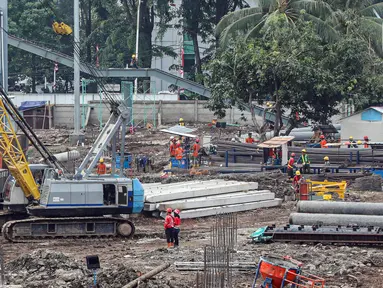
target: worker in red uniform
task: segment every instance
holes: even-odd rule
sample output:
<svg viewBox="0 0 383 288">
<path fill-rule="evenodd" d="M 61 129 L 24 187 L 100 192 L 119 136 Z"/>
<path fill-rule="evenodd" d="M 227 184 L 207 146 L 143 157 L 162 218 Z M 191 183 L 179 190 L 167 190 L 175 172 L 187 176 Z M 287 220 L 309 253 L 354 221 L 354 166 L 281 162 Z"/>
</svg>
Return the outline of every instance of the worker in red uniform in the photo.
<svg viewBox="0 0 383 288">
<path fill-rule="evenodd" d="M 253 137 L 252 139 L 252 133 L 248 133 L 248 137 L 245 139 L 246 143 L 251 144 L 253 144 L 255 141 Z"/>
<path fill-rule="evenodd" d="M 364 148 L 369 148 L 369 141 L 370 141 L 368 137 L 369 136 L 364 136 Z"/>
<path fill-rule="evenodd" d="M 198 161 L 199 153 L 200 147 L 201 149 L 199 142 L 201 141 L 197 138 L 195 141 L 195 143 L 192 147 L 193 155 L 192 153 L 193 159 L 193 163 L 194 167 L 198 165 Z"/>
<path fill-rule="evenodd" d="M 327 142 L 324 135 L 321 135 L 320 137 L 321 141 L 320 142 L 321 148 L 327 148 Z"/>
<path fill-rule="evenodd" d="M 172 136 L 170 139 L 170 148 L 169 146 L 170 157 L 175 157 L 176 143 L 176 139 Z"/>
<path fill-rule="evenodd" d="M 299 187 L 302 179 L 302 175 L 301 175 L 300 171 L 296 171 L 296 174 L 293 179 L 293 186 L 295 190 L 296 193 L 299 193 Z"/>
<path fill-rule="evenodd" d="M 178 166 L 180 169 L 181 165 L 181 159 L 182 161 L 184 151 L 183 148 L 182 148 L 180 143 L 178 143 L 176 144 L 175 155 L 177 161 L 178 159 Z"/>
<path fill-rule="evenodd" d="M 287 167 L 287 173 L 289 177 L 289 178 L 293 178 L 294 176 L 294 166 L 295 160 L 294 156 L 295 158 L 295 153 L 291 153 L 291 156 L 288 162 Z"/>
<path fill-rule="evenodd" d="M 104 159 L 102 158 L 100 158 L 99 163 L 97 166 L 97 173 L 98 175 L 102 175 L 106 174 L 106 166 L 104 162 Z"/>
<path fill-rule="evenodd" d="M 174 212 L 173 221 L 174 219 L 174 228 L 173 232 L 174 246 L 175 248 L 179 246 L 179 235 L 181 222 L 180 215 L 180 211 L 179 209 L 175 209 Z"/>
<path fill-rule="evenodd" d="M 173 235 L 174 233 L 174 219 L 172 215 L 171 216 L 172 210 L 171 208 L 167 208 L 167 214 L 165 218 L 164 225 L 165 232 L 167 241 L 167 247 L 169 248 L 173 247 L 174 243 Z"/>
</svg>

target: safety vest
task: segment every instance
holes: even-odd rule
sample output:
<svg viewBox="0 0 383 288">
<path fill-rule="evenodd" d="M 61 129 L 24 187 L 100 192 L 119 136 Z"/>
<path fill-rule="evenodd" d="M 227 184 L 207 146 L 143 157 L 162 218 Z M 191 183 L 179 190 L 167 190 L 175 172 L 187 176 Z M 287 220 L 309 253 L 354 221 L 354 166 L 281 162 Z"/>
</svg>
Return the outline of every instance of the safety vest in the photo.
<svg viewBox="0 0 383 288">
<path fill-rule="evenodd" d="M 301 159 L 303 164 L 310 164 L 310 162 L 307 154 L 303 154 L 302 156 L 301 154 Z"/>
<path fill-rule="evenodd" d="M 170 156 L 173 157 L 175 156 L 176 145 L 173 143 L 171 143 L 170 146 L 169 150 L 170 152 Z"/>
<path fill-rule="evenodd" d="M 177 147 L 179 148 L 176 148 L 175 152 L 175 156 L 177 160 L 181 160 L 183 157 L 183 151 L 182 147 Z"/>
<path fill-rule="evenodd" d="M 292 156 L 289 160 L 288 165 L 288 169 L 293 169 L 293 167 L 295 160 Z"/>
<path fill-rule="evenodd" d="M 327 145 L 327 141 L 325 139 L 320 142 L 321 148 L 327 148 L 326 143 Z"/>
<path fill-rule="evenodd" d="M 249 137 L 247 138 L 246 139 L 246 143 L 250 143 L 251 144 L 255 142 L 255 140 L 253 138 Z"/>
<path fill-rule="evenodd" d="M 200 145 L 196 143 L 195 143 L 192 148 L 193 152 L 194 150 L 193 155 L 194 157 L 198 157 L 199 152 L 200 148 Z"/>
<path fill-rule="evenodd" d="M 101 175 L 106 174 L 106 165 L 103 163 L 99 163 L 97 167 L 97 174 Z"/>
<path fill-rule="evenodd" d="M 165 219 L 164 226 L 165 229 L 172 228 L 174 227 L 174 220 L 172 216 L 171 215 L 167 215 Z"/>
</svg>

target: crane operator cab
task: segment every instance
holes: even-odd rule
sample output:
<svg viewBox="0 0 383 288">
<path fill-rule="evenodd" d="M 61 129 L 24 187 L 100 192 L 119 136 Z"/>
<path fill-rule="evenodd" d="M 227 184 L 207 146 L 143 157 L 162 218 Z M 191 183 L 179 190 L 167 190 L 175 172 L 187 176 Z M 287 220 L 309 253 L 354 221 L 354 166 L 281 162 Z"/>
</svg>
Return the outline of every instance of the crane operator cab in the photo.
<svg viewBox="0 0 383 288">
<path fill-rule="evenodd" d="M 18 184 L 13 176 L 9 175 L 6 180 L 4 184 L 3 190 L 1 192 L 3 197 L 3 201 L 4 201 L 3 205 L 6 210 L 21 212 L 26 212 L 26 206 L 29 204 L 21 188 Z M 41 187 L 43 181 L 44 175 L 44 171 L 51 166 L 44 164 L 28 164 L 31 170 L 35 180 L 37 184 Z"/>
</svg>

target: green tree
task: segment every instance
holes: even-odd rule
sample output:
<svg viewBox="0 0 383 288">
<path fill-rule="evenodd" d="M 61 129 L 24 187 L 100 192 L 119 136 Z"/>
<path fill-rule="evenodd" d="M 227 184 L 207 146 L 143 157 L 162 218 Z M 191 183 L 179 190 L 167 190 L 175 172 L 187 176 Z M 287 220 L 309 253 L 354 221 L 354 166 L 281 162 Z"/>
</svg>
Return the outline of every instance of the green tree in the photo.
<svg viewBox="0 0 383 288">
<path fill-rule="evenodd" d="M 244 102 L 251 107 L 255 103 L 261 104 L 266 101 L 272 101 L 277 120 L 274 124 L 274 134 L 278 135 L 282 125 L 281 115 L 288 110 L 291 128 L 297 124 L 296 113 L 301 114 L 301 121 L 308 120 L 323 123 L 328 123 L 332 115 L 336 114 L 338 105 L 344 99 L 366 97 L 368 91 L 356 83 L 368 82 L 372 86 L 376 84 L 371 78 L 366 78 L 368 74 L 373 72 L 372 68 L 375 58 L 369 57 L 368 48 L 355 38 L 346 38 L 334 44 L 324 45 L 321 39 L 316 32 L 315 25 L 306 21 L 302 18 L 296 22 L 295 26 L 285 24 L 284 16 L 280 15 L 275 21 L 261 30 L 261 37 L 249 42 L 241 42 L 221 52 L 208 66 L 210 87 L 212 88 L 212 97 L 210 103 L 210 108 L 221 117 L 225 115 L 225 109 L 235 106 L 242 107 Z M 260 135 L 264 132 L 264 124 L 255 125 Z"/>
<path fill-rule="evenodd" d="M 230 39 L 238 35 L 243 35 L 246 40 L 259 36 L 261 29 L 268 28 L 278 17 L 282 16 L 286 22 L 294 26 L 294 24 L 301 14 L 304 14 L 304 19 L 313 23 L 318 34 L 324 39 L 328 41 L 332 41 L 338 38 L 338 34 L 330 24 L 326 20 L 328 16 L 334 14 L 329 4 L 320 0 L 259 0 L 256 7 L 242 9 L 228 14 L 219 22 L 216 28 L 216 34 L 220 39 L 220 45 L 225 48 L 228 44 Z"/>
</svg>

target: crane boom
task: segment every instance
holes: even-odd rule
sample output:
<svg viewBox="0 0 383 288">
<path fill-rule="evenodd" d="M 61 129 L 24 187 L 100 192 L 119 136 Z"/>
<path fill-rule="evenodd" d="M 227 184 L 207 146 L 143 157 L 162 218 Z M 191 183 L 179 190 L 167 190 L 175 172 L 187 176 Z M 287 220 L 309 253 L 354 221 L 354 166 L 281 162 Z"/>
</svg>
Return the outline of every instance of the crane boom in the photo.
<svg viewBox="0 0 383 288">
<path fill-rule="evenodd" d="M 38 201 L 40 198 L 40 193 L 31 171 L 25 155 L 19 142 L 15 131 L 10 120 L 9 114 L 4 101 L 0 101 L 0 148 L 3 155 L 3 158 L 12 176 L 14 177 L 24 193 L 27 199 L 31 201 L 33 200 Z"/>
</svg>

